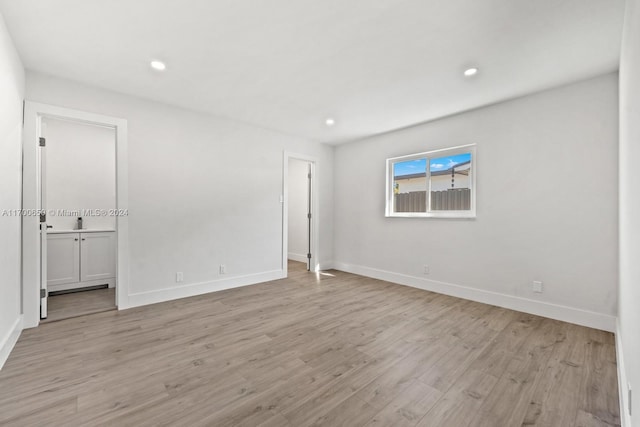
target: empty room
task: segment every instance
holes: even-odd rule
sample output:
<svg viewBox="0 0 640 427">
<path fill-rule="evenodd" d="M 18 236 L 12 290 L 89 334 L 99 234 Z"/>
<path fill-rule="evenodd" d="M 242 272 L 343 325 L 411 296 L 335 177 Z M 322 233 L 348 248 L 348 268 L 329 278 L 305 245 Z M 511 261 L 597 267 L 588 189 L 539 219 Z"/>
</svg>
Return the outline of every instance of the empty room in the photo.
<svg viewBox="0 0 640 427">
<path fill-rule="evenodd" d="M 559 426 L 640 426 L 640 176 L 633 167 L 640 156 L 640 0 L 342 0 L 231 1 L 227 0 L 0 0 L 0 426 Z"/>
</svg>

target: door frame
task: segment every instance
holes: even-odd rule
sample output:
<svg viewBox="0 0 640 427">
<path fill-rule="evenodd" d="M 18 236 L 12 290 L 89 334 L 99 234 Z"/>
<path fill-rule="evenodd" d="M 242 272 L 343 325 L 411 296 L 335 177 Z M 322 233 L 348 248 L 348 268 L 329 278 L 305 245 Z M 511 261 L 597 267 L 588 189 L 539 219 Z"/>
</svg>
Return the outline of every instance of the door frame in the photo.
<svg viewBox="0 0 640 427">
<path fill-rule="evenodd" d="M 285 277 L 288 277 L 288 218 L 289 196 L 289 159 L 307 161 L 311 164 L 311 216 L 311 252 L 310 271 L 315 272 L 320 271 L 319 256 L 319 203 L 318 184 L 319 170 L 317 158 L 308 155 L 284 151 L 283 156 L 283 193 L 282 197 L 283 207 L 283 225 L 282 229 L 283 233 L 282 248 L 282 269 Z"/>
<path fill-rule="evenodd" d="M 41 208 L 40 193 L 40 180 L 38 140 L 41 134 L 42 118 L 50 118 L 109 127 L 115 129 L 116 139 L 116 209 L 128 211 L 128 158 L 127 121 L 123 119 L 40 103 L 26 101 L 24 111 L 23 152 L 22 247 L 22 292 L 24 327 L 29 328 L 38 326 L 40 322 L 40 267 L 41 263 L 40 246 L 39 212 Z M 128 216 L 116 216 L 116 284 L 116 304 L 119 309 L 128 308 L 129 282 L 129 261 Z"/>
</svg>

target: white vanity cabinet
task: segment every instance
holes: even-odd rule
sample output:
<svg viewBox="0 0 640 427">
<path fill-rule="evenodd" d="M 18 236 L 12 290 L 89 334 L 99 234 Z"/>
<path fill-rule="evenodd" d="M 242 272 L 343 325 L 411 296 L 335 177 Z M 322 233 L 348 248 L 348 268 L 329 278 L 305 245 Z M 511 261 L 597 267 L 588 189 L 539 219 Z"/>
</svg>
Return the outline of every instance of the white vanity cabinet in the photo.
<svg viewBox="0 0 640 427">
<path fill-rule="evenodd" d="M 115 231 L 88 231 L 57 231 L 49 232 L 47 236 L 47 286 L 49 291 L 56 291 L 87 287 L 107 284 L 110 288 L 115 286 L 116 267 L 115 256 Z"/>
<path fill-rule="evenodd" d="M 80 282 L 80 258 L 79 233 L 61 233 L 51 234 L 47 234 L 47 286 L 49 290 L 58 290 L 63 289 L 59 286 Z"/>
</svg>

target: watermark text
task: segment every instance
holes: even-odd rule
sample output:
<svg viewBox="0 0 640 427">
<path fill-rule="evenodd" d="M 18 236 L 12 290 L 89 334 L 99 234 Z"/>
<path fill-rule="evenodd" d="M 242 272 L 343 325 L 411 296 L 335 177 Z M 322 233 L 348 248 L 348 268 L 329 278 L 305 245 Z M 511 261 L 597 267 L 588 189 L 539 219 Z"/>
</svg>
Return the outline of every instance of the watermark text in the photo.
<svg viewBox="0 0 640 427">
<path fill-rule="evenodd" d="M 81 209 L 77 210 L 59 209 L 2 209 L 0 212 L 0 216 L 5 217 L 29 217 L 34 216 L 38 217 L 44 215 L 55 217 L 111 217 L 128 216 L 128 209 Z"/>
</svg>

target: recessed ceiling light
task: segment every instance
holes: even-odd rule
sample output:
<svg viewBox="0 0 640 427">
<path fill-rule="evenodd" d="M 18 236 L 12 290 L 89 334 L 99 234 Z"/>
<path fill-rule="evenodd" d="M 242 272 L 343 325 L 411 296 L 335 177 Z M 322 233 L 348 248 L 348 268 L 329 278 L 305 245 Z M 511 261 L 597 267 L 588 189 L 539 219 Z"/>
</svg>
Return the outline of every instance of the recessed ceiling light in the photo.
<svg viewBox="0 0 640 427">
<path fill-rule="evenodd" d="M 166 64 L 163 62 L 156 60 L 152 61 L 151 60 L 150 66 L 154 69 L 160 71 L 164 71 L 166 68 Z"/>
<path fill-rule="evenodd" d="M 476 75 L 478 72 L 479 71 L 478 68 L 469 68 L 464 71 L 464 76 L 466 77 L 470 77 Z"/>
<path fill-rule="evenodd" d="M 327 118 L 325 122 L 327 126 L 331 127 L 331 126 L 335 125 L 335 120 L 332 118 Z"/>
</svg>

